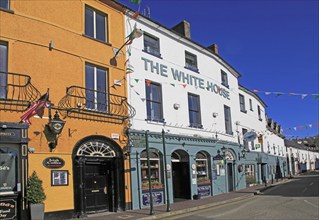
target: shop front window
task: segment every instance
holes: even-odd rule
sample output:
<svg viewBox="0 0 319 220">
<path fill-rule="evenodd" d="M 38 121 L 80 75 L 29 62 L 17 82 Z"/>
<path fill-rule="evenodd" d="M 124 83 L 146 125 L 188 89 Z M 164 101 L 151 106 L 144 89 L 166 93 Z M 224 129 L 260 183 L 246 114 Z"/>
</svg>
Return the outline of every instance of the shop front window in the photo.
<svg viewBox="0 0 319 220">
<path fill-rule="evenodd" d="M 162 188 L 163 188 L 162 178 L 161 171 L 160 155 L 159 153 L 154 151 L 155 150 L 150 150 L 149 154 L 150 170 L 150 176 L 151 184 L 153 189 Z M 149 180 L 148 169 L 147 154 L 146 150 L 141 153 L 141 167 L 142 189 L 144 190 L 148 190 L 149 188 Z"/>
<path fill-rule="evenodd" d="M 203 152 L 200 152 L 196 154 L 196 162 L 197 184 L 210 184 L 209 172 L 208 165 L 208 159 L 207 155 Z"/>
<path fill-rule="evenodd" d="M 253 164 L 246 164 L 245 167 L 245 172 L 246 182 L 248 186 L 252 184 L 255 184 L 256 183 L 255 170 L 255 165 Z"/>
<path fill-rule="evenodd" d="M 17 150 L 7 147 L 3 147 L 1 148 L 0 149 L 0 195 L 3 194 L 12 193 L 17 190 L 16 185 L 17 187 L 17 174 L 16 176 L 17 170 L 17 166 L 18 154 Z"/>
</svg>

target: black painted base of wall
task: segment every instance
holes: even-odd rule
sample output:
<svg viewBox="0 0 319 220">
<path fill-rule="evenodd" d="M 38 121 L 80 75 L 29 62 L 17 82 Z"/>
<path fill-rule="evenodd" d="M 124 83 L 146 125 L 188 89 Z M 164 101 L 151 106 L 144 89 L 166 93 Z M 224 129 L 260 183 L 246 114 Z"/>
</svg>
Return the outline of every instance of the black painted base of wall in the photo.
<svg viewBox="0 0 319 220">
<path fill-rule="evenodd" d="M 59 220 L 64 219 L 62 220 L 72 219 L 74 216 L 74 212 L 75 214 L 74 210 L 63 210 L 65 211 L 50 212 L 46 212 L 45 215 L 45 220 Z"/>
</svg>

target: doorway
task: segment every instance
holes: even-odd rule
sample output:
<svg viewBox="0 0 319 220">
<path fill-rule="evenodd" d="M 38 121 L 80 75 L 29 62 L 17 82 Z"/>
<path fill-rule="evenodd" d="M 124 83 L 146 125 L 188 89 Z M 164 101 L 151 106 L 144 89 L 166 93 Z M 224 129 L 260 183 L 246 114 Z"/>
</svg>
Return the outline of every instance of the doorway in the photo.
<svg viewBox="0 0 319 220">
<path fill-rule="evenodd" d="M 233 168 L 233 164 L 231 163 L 227 163 L 227 168 L 228 184 L 228 192 L 230 192 L 234 190 L 233 185 L 234 187 L 234 181 Z"/>
<path fill-rule="evenodd" d="M 189 164 L 188 155 L 186 152 L 178 150 L 172 153 L 172 174 L 173 188 L 173 192 L 174 202 L 181 201 L 187 199 L 191 199 L 191 192 Z"/>
</svg>

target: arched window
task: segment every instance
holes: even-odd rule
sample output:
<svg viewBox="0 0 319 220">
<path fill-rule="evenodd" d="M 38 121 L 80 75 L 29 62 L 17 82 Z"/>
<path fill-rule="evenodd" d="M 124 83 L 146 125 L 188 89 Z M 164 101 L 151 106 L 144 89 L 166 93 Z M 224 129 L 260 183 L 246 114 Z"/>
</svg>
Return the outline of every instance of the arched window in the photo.
<svg viewBox="0 0 319 220">
<path fill-rule="evenodd" d="M 197 182 L 199 184 L 210 184 L 209 171 L 208 166 L 208 157 L 206 153 L 202 152 L 198 152 L 196 155 L 196 164 Z"/>
<path fill-rule="evenodd" d="M 150 172 L 151 172 L 150 177 L 152 185 L 152 188 L 161 188 L 163 187 L 162 180 L 162 176 L 160 158 L 161 160 L 160 154 L 157 150 L 153 149 L 152 148 L 149 152 Z M 142 186 L 143 190 L 148 190 L 149 188 L 148 168 L 147 157 L 147 153 L 145 150 L 141 152 L 141 159 L 140 157 L 141 165 L 141 170 Z"/>
</svg>

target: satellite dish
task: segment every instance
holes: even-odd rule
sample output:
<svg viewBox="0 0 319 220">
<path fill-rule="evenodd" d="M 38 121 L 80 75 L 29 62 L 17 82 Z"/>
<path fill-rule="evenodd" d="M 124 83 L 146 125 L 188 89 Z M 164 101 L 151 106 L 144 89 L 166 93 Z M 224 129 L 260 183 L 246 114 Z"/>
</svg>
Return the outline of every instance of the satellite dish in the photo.
<svg viewBox="0 0 319 220">
<path fill-rule="evenodd" d="M 256 132 L 252 131 L 248 132 L 246 132 L 243 137 L 244 141 L 250 142 L 251 141 L 255 140 L 257 137 L 258 136 Z"/>
</svg>

